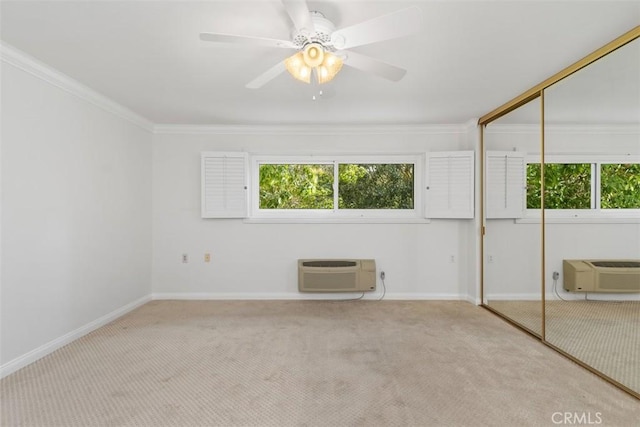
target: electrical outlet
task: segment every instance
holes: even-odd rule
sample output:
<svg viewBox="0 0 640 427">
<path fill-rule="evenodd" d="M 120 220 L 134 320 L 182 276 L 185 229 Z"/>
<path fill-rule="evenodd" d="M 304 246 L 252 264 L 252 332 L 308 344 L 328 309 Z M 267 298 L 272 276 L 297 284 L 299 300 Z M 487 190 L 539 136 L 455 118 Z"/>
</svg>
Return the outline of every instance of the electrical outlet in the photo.
<svg viewBox="0 0 640 427">
<path fill-rule="evenodd" d="M 450 263 L 455 263 L 455 257 L 454 255 L 450 255 Z"/>
<path fill-rule="evenodd" d="M 383 280 L 385 279 L 385 273 L 386 272 L 382 271 L 380 273 L 380 279 Z"/>
<path fill-rule="evenodd" d="M 182 254 L 182 263 L 188 263 L 188 254 L 184 253 L 186 254 Z"/>
<path fill-rule="evenodd" d="M 560 273 L 556 271 L 554 271 L 552 277 L 554 280 L 558 280 L 560 276 Z"/>
<path fill-rule="evenodd" d="M 489 255 L 488 257 L 488 261 L 489 263 L 493 263 L 494 260 L 492 255 Z"/>
<path fill-rule="evenodd" d="M 210 253 L 205 253 L 204 256 L 204 262 L 209 263 L 211 261 L 211 257 Z"/>
</svg>

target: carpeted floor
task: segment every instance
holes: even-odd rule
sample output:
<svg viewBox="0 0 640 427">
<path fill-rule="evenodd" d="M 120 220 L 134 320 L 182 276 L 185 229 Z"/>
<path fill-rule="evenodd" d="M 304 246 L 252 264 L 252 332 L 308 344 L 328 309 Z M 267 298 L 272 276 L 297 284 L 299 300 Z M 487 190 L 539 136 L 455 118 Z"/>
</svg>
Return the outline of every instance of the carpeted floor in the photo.
<svg viewBox="0 0 640 427">
<path fill-rule="evenodd" d="M 487 301 L 487 305 L 512 320 L 523 326 L 539 336 L 542 334 L 542 305 L 541 301 L 521 300 L 493 300 Z"/>
<path fill-rule="evenodd" d="M 552 300 L 545 303 L 546 316 L 545 335 L 546 341 L 563 350 L 615 380 L 634 390 L 640 391 L 640 301 L 612 301 L 580 300 L 568 301 Z M 542 315 L 540 301 L 491 301 L 490 306 L 535 332 L 541 330 Z"/>
<path fill-rule="evenodd" d="M 567 413 L 599 421 L 601 426 L 635 426 L 640 418 L 640 403 L 636 400 L 483 309 L 464 302 L 386 301 L 331 302 L 327 301 L 153 301 L 0 381 L 2 426 L 237 426 L 552 426 Z"/>
</svg>

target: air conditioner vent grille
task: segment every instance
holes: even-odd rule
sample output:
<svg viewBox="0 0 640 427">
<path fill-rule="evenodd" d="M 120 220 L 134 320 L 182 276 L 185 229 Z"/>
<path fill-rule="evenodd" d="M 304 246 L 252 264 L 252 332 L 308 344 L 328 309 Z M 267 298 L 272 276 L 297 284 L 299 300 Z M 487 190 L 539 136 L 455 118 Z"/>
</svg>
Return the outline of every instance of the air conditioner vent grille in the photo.
<svg viewBox="0 0 640 427">
<path fill-rule="evenodd" d="M 317 261 L 306 261 L 301 264 L 306 267 L 326 267 L 324 268 L 331 267 L 355 267 L 358 263 L 355 261 L 331 260 L 319 260 Z"/>
<path fill-rule="evenodd" d="M 640 268 L 640 262 L 630 261 L 594 261 L 590 262 L 595 266 L 599 267 L 614 268 Z"/>
</svg>

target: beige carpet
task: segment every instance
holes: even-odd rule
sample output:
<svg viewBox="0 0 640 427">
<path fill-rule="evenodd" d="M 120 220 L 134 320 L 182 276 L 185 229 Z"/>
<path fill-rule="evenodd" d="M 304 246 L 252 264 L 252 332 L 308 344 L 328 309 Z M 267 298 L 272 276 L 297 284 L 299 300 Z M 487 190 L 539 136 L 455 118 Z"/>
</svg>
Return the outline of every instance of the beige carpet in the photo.
<svg viewBox="0 0 640 427">
<path fill-rule="evenodd" d="M 240 426 L 554 426 L 554 412 L 587 413 L 593 421 L 598 413 L 603 426 L 634 426 L 640 418 L 640 402 L 629 396 L 483 309 L 464 302 L 381 301 L 326 302 L 319 301 L 154 301 L 0 381 L 2 425 L 77 426 Z"/>
<path fill-rule="evenodd" d="M 567 301 L 546 301 L 546 340 L 552 344 L 628 387 L 640 393 L 640 301 L 587 301 L 583 300 Z M 537 301 L 493 301 L 488 305 L 533 331 L 541 330 L 541 303 Z"/>
<path fill-rule="evenodd" d="M 515 301 L 511 300 L 495 300 L 491 301 L 487 301 L 487 305 L 512 320 L 523 326 L 539 336 L 542 334 L 542 303 L 539 301 L 519 300 Z"/>
</svg>

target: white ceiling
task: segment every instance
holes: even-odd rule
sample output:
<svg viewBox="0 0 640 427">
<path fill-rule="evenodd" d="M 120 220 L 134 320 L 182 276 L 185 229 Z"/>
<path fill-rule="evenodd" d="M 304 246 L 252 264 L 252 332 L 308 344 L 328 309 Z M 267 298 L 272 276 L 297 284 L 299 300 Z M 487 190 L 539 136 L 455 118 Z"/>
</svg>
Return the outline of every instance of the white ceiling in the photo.
<svg viewBox="0 0 640 427">
<path fill-rule="evenodd" d="M 640 1 L 323 1 L 308 1 L 310 9 L 321 11 L 340 28 L 411 6 L 418 6 L 423 12 L 424 30 L 415 36 L 354 48 L 358 51 L 409 70 L 404 79 L 395 83 L 345 67 L 332 83 L 321 86 L 305 85 L 284 73 L 259 90 L 246 89 L 244 84 L 289 55 L 291 51 L 262 47 L 233 46 L 200 41 L 199 32 L 217 32 L 287 39 L 292 25 L 279 0 L 247 1 L 234 0 L 201 2 L 179 1 L 1 1 L 0 24 L 2 41 L 54 67 L 157 124 L 435 124 L 462 123 L 485 114 L 640 23 Z"/>
</svg>

